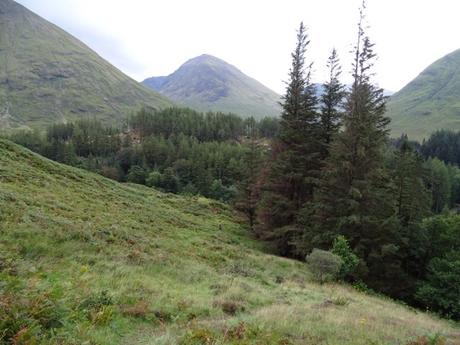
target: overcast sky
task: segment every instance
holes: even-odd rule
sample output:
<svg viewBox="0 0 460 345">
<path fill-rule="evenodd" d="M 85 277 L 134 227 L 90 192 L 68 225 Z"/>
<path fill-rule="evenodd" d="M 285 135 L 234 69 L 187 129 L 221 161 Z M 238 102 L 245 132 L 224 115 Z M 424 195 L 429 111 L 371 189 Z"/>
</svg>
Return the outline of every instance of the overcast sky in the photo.
<svg viewBox="0 0 460 345">
<path fill-rule="evenodd" d="M 301 20 L 307 26 L 311 41 L 307 59 L 314 61 L 314 81 L 322 82 L 326 75 L 324 65 L 331 49 L 336 46 L 342 59 L 344 72 L 349 72 L 350 53 L 355 37 L 360 0 L 140 0 L 16 0 L 28 8 L 74 35 L 128 75 L 139 81 L 151 76 L 169 75 L 188 59 L 204 53 L 216 56 L 234 65 L 244 72 L 279 93 L 283 92 L 290 64 L 290 54 L 295 44 L 295 32 Z M 380 86 L 396 92 L 420 73 L 429 64 L 460 47 L 460 0 L 368 0 L 368 12 L 369 34 L 376 47 L 379 58 L 376 68 L 376 79 Z M 345 83 L 350 79 L 344 74 Z"/>
</svg>

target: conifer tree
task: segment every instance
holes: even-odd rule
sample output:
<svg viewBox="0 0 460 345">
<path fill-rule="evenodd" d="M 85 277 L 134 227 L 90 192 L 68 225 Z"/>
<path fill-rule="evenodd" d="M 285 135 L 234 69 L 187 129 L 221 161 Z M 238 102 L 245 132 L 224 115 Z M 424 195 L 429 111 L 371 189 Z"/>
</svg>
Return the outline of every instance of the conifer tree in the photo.
<svg viewBox="0 0 460 345">
<path fill-rule="evenodd" d="M 413 150 L 405 135 L 402 139 L 399 150 L 396 153 L 393 177 L 395 185 L 396 196 L 395 194 L 397 213 L 402 225 L 405 226 L 419 222 L 430 213 L 431 201 L 431 196 L 425 185 L 425 170 L 423 166 L 423 159 Z"/>
<path fill-rule="evenodd" d="M 248 219 L 251 231 L 254 231 L 256 212 L 257 205 L 260 197 L 260 173 L 263 161 L 263 155 L 256 123 L 252 117 L 246 120 L 246 137 L 248 138 L 247 149 L 244 159 L 244 164 L 242 178 L 238 186 L 238 188 L 235 203 L 236 208 L 245 213 Z"/>
<path fill-rule="evenodd" d="M 321 109 L 320 121 L 321 141 L 322 147 L 321 156 L 324 160 L 328 156 L 329 148 L 333 138 L 338 132 L 341 125 L 343 112 L 342 106 L 345 95 L 345 85 L 342 84 L 339 79 L 341 74 L 341 67 L 336 49 L 334 47 L 327 62 L 327 66 L 329 71 L 329 78 L 327 82 L 323 84 L 323 92 L 320 99 Z"/>
<path fill-rule="evenodd" d="M 330 155 L 326 161 L 320 189 L 316 194 L 316 204 L 313 226 L 307 226 L 305 240 L 309 242 L 311 249 L 316 246 L 330 248 L 333 240 L 338 234 L 346 237 L 355 253 L 361 258 L 358 275 L 372 287 L 385 292 L 383 281 L 390 286 L 393 279 L 401 279 L 399 244 L 401 240 L 399 234 L 399 224 L 396 216 L 393 189 L 384 161 L 384 151 L 388 135 L 387 127 L 389 120 L 385 115 L 385 98 L 382 90 L 374 85 L 371 80 L 373 63 L 375 56 L 373 45 L 363 29 L 364 14 L 362 8 L 358 28 L 357 42 L 354 50 L 353 75 L 353 84 L 346 100 L 343 120 L 344 130 L 337 136 L 330 149 Z"/>
<path fill-rule="evenodd" d="M 297 35 L 297 44 L 292 56 L 292 64 L 289 75 L 289 79 L 282 104 L 283 109 L 278 136 L 273 141 L 271 149 L 272 153 L 271 162 L 264 185 L 263 197 L 258 214 L 258 233 L 265 239 L 273 242 L 281 255 L 294 255 L 294 239 L 299 236 L 300 230 L 297 219 L 299 211 L 305 203 L 312 198 L 320 167 L 319 142 L 319 115 L 317 111 L 317 100 L 314 87 L 310 80 L 311 72 L 311 65 L 305 65 L 305 55 L 309 42 L 305 27 L 301 22 Z"/>
</svg>

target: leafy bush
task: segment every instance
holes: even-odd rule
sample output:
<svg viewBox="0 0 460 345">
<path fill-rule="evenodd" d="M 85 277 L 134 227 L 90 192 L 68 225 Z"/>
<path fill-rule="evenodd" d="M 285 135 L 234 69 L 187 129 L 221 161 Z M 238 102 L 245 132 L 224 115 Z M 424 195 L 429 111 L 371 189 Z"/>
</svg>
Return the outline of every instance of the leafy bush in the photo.
<svg viewBox="0 0 460 345">
<path fill-rule="evenodd" d="M 209 193 L 209 197 L 223 202 L 227 202 L 233 198 L 235 197 L 236 191 L 234 187 L 228 187 L 223 185 L 222 180 L 218 179 L 215 179 L 211 184 Z"/>
<path fill-rule="evenodd" d="M 146 180 L 146 182 L 147 186 L 152 187 L 159 187 L 161 186 L 162 174 L 158 171 L 154 171 L 150 172 Z"/>
<path fill-rule="evenodd" d="M 127 181 L 132 183 L 145 184 L 146 177 L 146 173 L 144 169 L 141 166 L 135 165 L 130 168 L 130 169 L 127 176 Z"/>
<path fill-rule="evenodd" d="M 306 261 L 313 275 L 315 280 L 322 284 L 324 282 L 336 279 L 339 273 L 343 263 L 342 259 L 337 255 L 331 252 L 318 249 L 315 248 L 306 258 Z"/>
<path fill-rule="evenodd" d="M 167 168 L 162 175 L 159 171 L 154 171 L 149 174 L 147 178 L 146 183 L 148 186 L 156 188 L 161 190 L 165 192 L 176 193 L 178 192 L 180 187 L 179 180 L 176 175 L 172 168 Z"/>
<path fill-rule="evenodd" d="M 359 258 L 354 253 L 350 247 L 347 240 L 344 236 L 340 235 L 335 238 L 331 252 L 339 256 L 342 260 L 342 264 L 340 268 L 339 274 L 339 278 L 343 279 L 347 276 L 353 273 L 359 262 Z"/>
</svg>

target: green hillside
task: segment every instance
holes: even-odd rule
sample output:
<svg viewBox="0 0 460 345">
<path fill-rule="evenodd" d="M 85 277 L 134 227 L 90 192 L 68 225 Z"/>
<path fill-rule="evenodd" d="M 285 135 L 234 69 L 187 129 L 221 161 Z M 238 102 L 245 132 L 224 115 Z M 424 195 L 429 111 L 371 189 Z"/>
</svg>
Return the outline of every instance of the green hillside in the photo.
<svg viewBox="0 0 460 345">
<path fill-rule="evenodd" d="M 337 285 L 316 285 L 309 280 L 309 274 L 304 264 L 266 254 L 259 245 L 249 237 L 239 218 L 229 207 L 203 198 L 174 196 L 136 185 L 120 184 L 97 175 L 49 161 L 8 141 L 0 140 L 0 307 L 0 344 L 319 344 L 406 344 L 420 336 L 432 337 L 437 332 L 447 339 L 447 344 L 459 344 L 460 330 L 451 324 L 386 300 L 359 293 L 349 287 Z"/>
<path fill-rule="evenodd" d="M 401 90 L 390 98 L 388 105 L 388 114 L 392 120 L 391 124 L 392 136 L 398 136 L 402 133 L 407 133 L 411 139 L 419 139 L 426 138 L 434 131 L 440 129 L 445 129 L 460 130 L 460 49 L 443 57 L 435 62 L 423 71 L 420 75 Z"/>
<path fill-rule="evenodd" d="M 171 102 L 133 80 L 114 67 L 81 42 L 64 31 L 11 0 L 0 0 L 0 128 L 23 126 L 41 126 L 47 124 L 77 119 L 86 116 L 96 117 L 108 122 L 114 122 L 124 117 L 130 112 L 138 109 L 142 106 L 157 108 L 170 106 Z"/>
<path fill-rule="evenodd" d="M 169 98 L 179 103 L 200 111 L 211 111 L 232 112 L 246 117 L 251 116 L 258 118 L 269 116 L 280 116 L 281 108 L 279 104 L 280 96 L 254 79 L 247 76 L 235 67 L 216 57 L 204 54 L 189 60 L 176 71 L 167 77 L 154 77 L 146 79 L 143 84 L 159 92 Z"/>
</svg>

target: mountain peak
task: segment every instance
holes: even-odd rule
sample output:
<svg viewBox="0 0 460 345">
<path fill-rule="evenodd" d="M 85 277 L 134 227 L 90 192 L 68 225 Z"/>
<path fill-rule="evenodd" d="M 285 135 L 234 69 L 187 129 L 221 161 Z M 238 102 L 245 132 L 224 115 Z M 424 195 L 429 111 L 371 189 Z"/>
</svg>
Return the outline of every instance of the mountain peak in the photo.
<svg viewBox="0 0 460 345">
<path fill-rule="evenodd" d="M 216 111 L 231 112 L 246 116 L 253 116 L 258 117 L 279 115 L 280 107 L 278 103 L 280 96 L 257 81 L 247 76 L 234 66 L 217 57 L 207 54 L 203 54 L 186 61 L 173 73 L 166 77 L 154 77 L 143 80 L 145 85 L 178 102 L 201 111 Z"/>
<path fill-rule="evenodd" d="M 186 63 L 191 62 L 197 62 L 201 63 L 206 62 L 219 62 L 226 63 L 225 61 L 214 56 L 209 54 L 203 54 L 198 56 L 197 56 L 188 60 Z"/>
</svg>

